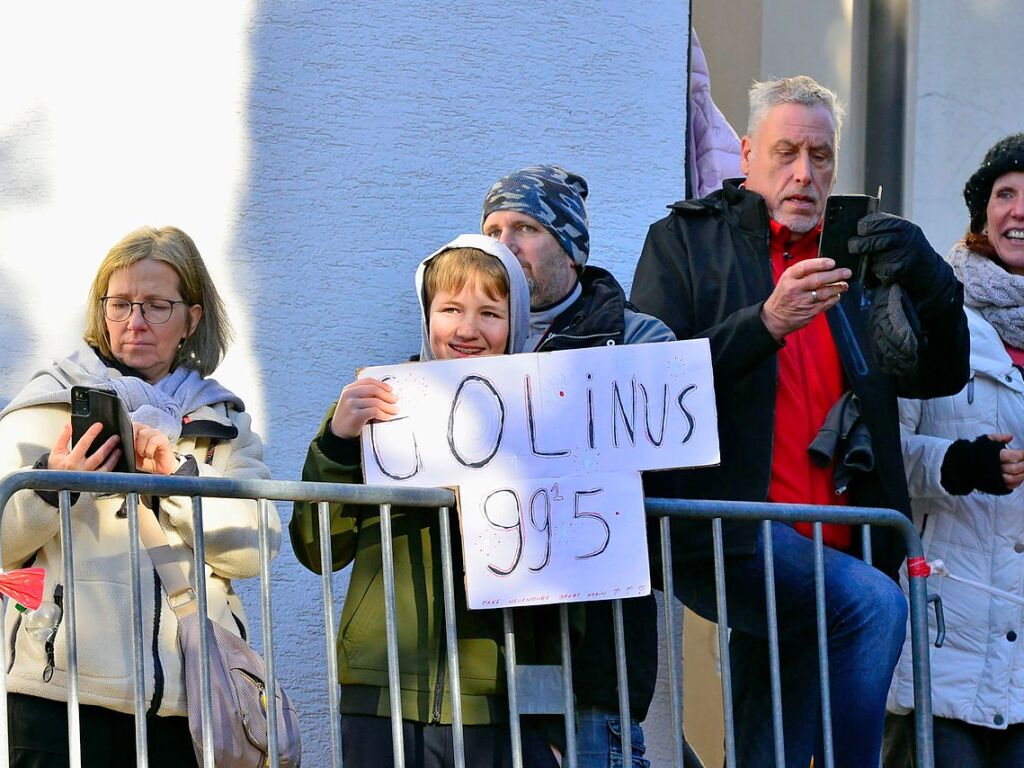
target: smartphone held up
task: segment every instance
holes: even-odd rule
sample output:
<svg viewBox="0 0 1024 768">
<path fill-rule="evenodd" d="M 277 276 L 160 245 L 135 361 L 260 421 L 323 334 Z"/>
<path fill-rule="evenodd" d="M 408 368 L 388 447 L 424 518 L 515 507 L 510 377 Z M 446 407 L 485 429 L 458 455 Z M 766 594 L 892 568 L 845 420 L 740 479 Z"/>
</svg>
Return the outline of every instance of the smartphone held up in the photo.
<svg viewBox="0 0 1024 768">
<path fill-rule="evenodd" d="M 878 209 L 879 197 L 859 194 L 829 195 L 826 201 L 819 245 L 819 257 L 834 259 L 837 268 L 849 268 L 852 274 L 851 280 L 863 281 L 866 269 L 866 262 L 863 256 L 850 253 L 848 245 L 849 239 L 857 235 L 857 225 L 860 219 Z"/>
<path fill-rule="evenodd" d="M 96 423 L 102 424 L 102 431 L 93 441 L 86 455 L 91 455 L 111 437 L 115 435 L 119 436 L 121 455 L 112 471 L 119 472 L 136 472 L 135 462 L 134 433 L 130 417 L 118 395 L 112 391 L 93 387 L 73 386 L 71 392 L 72 446 L 76 445 L 86 431 Z"/>
</svg>

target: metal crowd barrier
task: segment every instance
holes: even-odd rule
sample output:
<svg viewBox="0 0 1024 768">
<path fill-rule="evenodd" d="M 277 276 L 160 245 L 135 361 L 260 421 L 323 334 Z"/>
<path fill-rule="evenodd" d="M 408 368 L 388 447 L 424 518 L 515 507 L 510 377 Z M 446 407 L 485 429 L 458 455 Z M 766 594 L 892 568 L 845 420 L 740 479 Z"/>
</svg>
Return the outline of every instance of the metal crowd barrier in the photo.
<svg viewBox="0 0 1024 768">
<path fill-rule="evenodd" d="M 399 768 L 405 766 L 399 674 L 390 506 L 435 508 L 440 520 L 443 594 L 450 686 L 455 762 L 461 768 L 465 766 L 449 511 L 456 501 L 451 490 L 295 482 L 35 470 L 12 473 L 0 481 L 0 515 L 14 492 L 27 489 L 59 492 L 65 592 L 64 629 L 68 653 L 68 729 L 71 768 L 81 766 L 74 595 L 74 566 L 70 519 L 70 492 L 117 493 L 126 495 L 130 537 L 136 746 L 137 766 L 148 766 L 143 674 L 138 506 L 140 495 L 191 497 L 195 530 L 194 571 L 201 615 L 206 611 L 205 559 L 202 532 L 202 497 L 257 499 L 259 514 L 260 576 L 263 651 L 269 691 L 275 684 L 269 567 L 268 504 L 272 501 L 315 501 L 318 512 L 332 767 L 341 768 L 340 688 L 337 683 L 333 578 L 331 568 L 329 503 L 379 505 L 384 571 L 386 634 L 394 763 Z M 671 518 L 708 519 L 713 526 L 726 742 L 726 766 L 736 767 L 727 631 L 721 519 L 762 521 L 767 550 L 765 580 L 768 599 L 769 648 L 776 763 L 784 766 L 777 622 L 775 614 L 770 521 L 814 521 L 817 624 L 826 768 L 834 768 L 825 621 L 822 522 L 864 525 L 865 559 L 870 562 L 870 525 L 894 527 L 903 535 L 910 558 L 922 556 L 921 542 L 910 520 L 894 510 L 881 509 L 681 500 L 647 499 L 647 515 L 660 518 L 663 587 L 666 595 L 664 623 L 669 655 L 670 707 L 674 724 L 674 766 L 691 766 L 690 753 L 683 737 L 681 645 L 677 642 L 673 602 L 673 570 L 669 531 Z M 517 665 L 512 611 L 503 610 L 510 732 L 514 767 L 522 768 L 520 716 L 523 712 L 565 714 L 573 712 L 571 657 L 567 608 L 560 605 L 562 664 L 555 670 Z M 909 579 L 918 767 L 933 768 L 926 578 L 914 575 Z M 621 723 L 630 723 L 621 600 L 613 601 L 613 622 Z M 205 768 L 213 768 L 207 636 L 201 635 Z M 555 671 L 561 704 L 537 702 L 521 708 L 545 673 Z M 4 615 L 0 611 L 0 701 L 7 701 L 7 656 Z M 576 767 L 574 718 L 566 715 L 566 768 Z M 8 768 L 8 722 L 0 717 L 0 768 Z M 269 718 L 270 766 L 278 766 L 276 720 Z M 622 727 L 622 755 L 632 755 L 630 727 Z"/>
</svg>

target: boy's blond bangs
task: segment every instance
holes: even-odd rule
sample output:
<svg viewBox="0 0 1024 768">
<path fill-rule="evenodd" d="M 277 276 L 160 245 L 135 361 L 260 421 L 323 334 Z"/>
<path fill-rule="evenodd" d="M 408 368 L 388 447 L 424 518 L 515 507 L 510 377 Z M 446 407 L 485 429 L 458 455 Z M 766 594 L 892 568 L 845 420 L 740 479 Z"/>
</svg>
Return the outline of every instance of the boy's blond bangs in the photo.
<svg viewBox="0 0 1024 768">
<path fill-rule="evenodd" d="M 510 292 L 509 281 L 504 267 L 497 258 L 481 250 L 474 248 L 454 248 L 443 252 L 429 262 L 424 279 L 424 294 L 428 308 L 439 291 L 458 295 L 469 282 L 474 282 L 480 286 L 490 299 L 498 301 L 507 298 Z"/>
</svg>

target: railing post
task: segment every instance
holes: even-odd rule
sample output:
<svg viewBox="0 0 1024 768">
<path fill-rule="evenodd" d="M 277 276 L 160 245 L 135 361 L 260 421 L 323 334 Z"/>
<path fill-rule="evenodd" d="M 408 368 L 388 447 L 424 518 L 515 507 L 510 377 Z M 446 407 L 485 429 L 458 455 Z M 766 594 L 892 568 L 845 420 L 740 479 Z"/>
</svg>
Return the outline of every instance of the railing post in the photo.
<svg viewBox="0 0 1024 768">
<path fill-rule="evenodd" d="M 7 679 L 8 659 L 7 654 L 6 607 L 6 603 L 0 599 L 0 700 L 4 705 L 4 713 L 0 718 L 0 768 L 9 768 L 9 750 L 10 736 L 8 728 L 7 708 L 8 700 Z M 3 544 L 2 535 L 0 535 L 0 552 L 3 552 Z"/>
<path fill-rule="evenodd" d="M 659 519 L 663 590 L 665 609 L 665 623 L 664 630 L 669 658 L 670 702 L 673 723 L 674 766 L 681 768 L 684 764 L 683 695 L 683 679 L 681 665 L 683 653 L 683 633 L 679 635 L 679 644 L 677 650 L 674 611 L 674 577 L 671 544 L 670 520 L 666 515 Z"/>
<path fill-rule="evenodd" d="M 814 551 L 815 606 L 818 647 L 819 671 L 825 768 L 834 768 L 834 753 L 828 655 L 828 640 L 827 635 L 823 543 L 821 522 L 816 520 L 813 524 Z"/>
<path fill-rule="evenodd" d="M 725 735 L 725 756 L 727 768 L 736 768 L 735 722 L 733 708 L 728 623 L 722 519 L 716 516 L 712 521 L 715 578 L 716 586 L 716 609 L 718 620 L 718 637 L 722 676 L 724 727 Z"/>
<path fill-rule="evenodd" d="M 134 700 L 135 737 L 137 768 L 148 768 L 147 725 L 145 699 L 145 672 L 143 647 L 144 641 L 142 613 L 141 582 L 141 564 L 139 530 L 139 496 L 135 493 L 129 493 L 125 501 L 129 527 L 129 546 L 131 593 L 132 644 Z M 143 514 L 152 514 L 147 511 Z"/>
<path fill-rule="evenodd" d="M 632 742 L 628 676 L 625 649 L 622 604 L 622 600 L 612 600 L 613 631 L 616 667 L 622 753 L 625 766 L 632 765 Z"/>
<path fill-rule="evenodd" d="M 930 671 L 929 656 L 927 581 L 925 576 L 909 576 L 912 660 L 914 682 L 915 718 L 915 726 L 917 757 L 917 768 L 934 768 L 934 749 Z M 908 557 L 922 556 L 923 552 L 918 541 L 916 551 L 908 546 Z"/>
<path fill-rule="evenodd" d="M 510 734 L 513 768 L 523 768 L 522 755 L 522 745 L 518 699 L 518 681 L 514 624 L 512 610 L 508 608 L 503 608 L 502 613 L 505 642 L 506 673 L 507 679 Z"/>
<path fill-rule="evenodd" d="M 454 591 L 454 582 L 449 514 L 449 507 L 441 507 L 439 511 L 439 517 L 442 563 L 442 580 L 445 621 L 446 645 L 449 673 L 448 677 L 451 697 L 453 749 L 456 768 L 465 768 L 465 757 L 462 710 L 461 703 L 461 686 Z"/>
<path fill-rule="evenodd" d="M 328 502 L 316 502 L 320 550 L 320 561 L 326 641 L 326 658 L 328 670 L 328 702 L 333 768 L 342 768 L 342 748 L 340 718 L 340 690 L 336 652 L 333 587 L 333 561 L 331 547 L 330 520 L 330 508 Z"/>
<path fill-rule="evenodd" d="M 279 764 L 277 721 L 277 690 L 273 648 L 273 633 L 270 570 L 269 517 L 269 502 L 265 499 L 257 499 L 259 515 L 258 530 L 260 570 L 261 612 L 264 666 L 266 675 L 266 706 L 268 729 L 268 761 L 273 768 L 278 768 Z"/>
<path fill-rule="evenodd" d="M 566 753 L 563 757 L 563 765 L 567 768 L 577 768 L 577 750 L 573 684 L 571 643 L 567 604 L 563 603 L 559 607 L 560 638 L 561 652 L 561 668 L 564 722 L 566 739 Z"/>
<path fill-rule="evenodd" d="M 402 716 L 395 592 L 394 571 L 393 540 L 391 522 L 391 504 L 379 505 L 380 519 L 385 609 L 385 619 L 390 705 L 390 714 L 395 768 L 404 768 L 404 740 Z"/>
<path fill-rule="evenodd" d="M 778 622 L 775 579 L 773 539 L 771 521 L 765 520 L 762 524 L 762 531 L 764 550 L 765 583 L 770 681 L 775 761 L 777 766 L 781 768 L 785 766 L 784 728 L 783 727 L 780 658 L 778 635 Z"/>
<path fill-rule="evenodd" d="M 59 490 L 59 506 L 61 530 L 61 543 L 65 592 L 65 599 L 63 614 L 68 663 L 68 688 L 67 692 L 69 755 L 70 768 L 81 768 L 81 736 L 79 702 L 77 642 L 71 512 L 70 492 L 66 490 Z"/>
<path fill-rule="evenodd" d="M 205 768 L 215 768 L 214 757 L 211 686 L 209 657 L 210 643 L 210 636 L 208 624 L 208 612 L 205 553 L 205 545 L 201 496 L 192 496 L 193 540 L 193 569 L 197 596 L 200 649 L 200 679 L 203 747 L 203 760 Z"/>
</svg>

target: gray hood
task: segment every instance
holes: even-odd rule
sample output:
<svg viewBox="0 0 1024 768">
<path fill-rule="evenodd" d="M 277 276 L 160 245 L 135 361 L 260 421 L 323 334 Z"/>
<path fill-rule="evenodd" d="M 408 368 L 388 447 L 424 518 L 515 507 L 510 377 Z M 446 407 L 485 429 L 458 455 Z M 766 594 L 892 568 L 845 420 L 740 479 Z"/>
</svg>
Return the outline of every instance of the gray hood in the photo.
<svg viewBox="0 0 1024 768">
<path fill-rule="evenodd" d="M 424 273 L 429 262 L 443 252 L 453 248 L 474 248 L 493 256 L 501 262 L 508 276 L 510 288 L 509 304 L 510 308 L 510 326 L 507 352 L 512 354 L 524 351 L 529 335 L 529 324 L 530 314 L 528 285 L 522 268 L 513 253 L 505 246 L 493 238 L 477 234 L 463 234 L 430 255 L 419 264 L 415 276 L 415 286 L 421 314 L 421 345 L 420 360 L 427 361 L 435 359 L 429 346 L 429 334 L 427 324 L 428 309 L 424 294 Z"/>
</svg>

